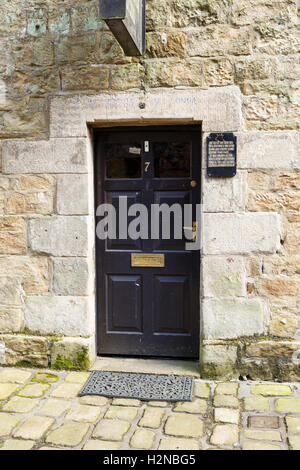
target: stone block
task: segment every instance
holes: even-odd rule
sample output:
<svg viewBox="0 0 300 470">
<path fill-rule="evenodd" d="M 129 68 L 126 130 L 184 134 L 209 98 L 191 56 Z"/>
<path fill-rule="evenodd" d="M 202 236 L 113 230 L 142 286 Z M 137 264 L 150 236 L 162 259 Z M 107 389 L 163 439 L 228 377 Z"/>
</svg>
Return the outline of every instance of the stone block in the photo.
<svg viewBox="0 0 300 470">
<path fill-rule="evenodd" d="M 215 421 L 218 422 L 235 424 L 239 424 L 240 416 L 240 414 L 238 410 L 234 410 L 226 408 L 216 408 L 215 411 Z"/>
<path fill-rule="evenodd" d="M 236 299 L 232 300 L 226 299 L 206 299 L 203 303 L 203 334 L 206 339 L 233 339 L 241 337 L 247 337 L 264 333 L 264 311 L 262 303 L 259 299 Z"/>
<path fill-rule="evenodd" d="M 21 418 L 20 416 L 14 415 L 7 413 L 3 413 L 3 411 L 0 415 L 0 437 L 8 436 L 15 427 L 20 422 Z"/>
<path fill-rule="evenodd" d="M 57 418 L 71 408 L 73 402 L 61 399 L 54 399 L 48 398 L 44 403 L 42 407 L 39 410 L 39 414 Z"/>
<path fill-rule="evenodd" d="M 92 264 L 88 259 L 82 258 L 53 258 L 53 293 L 60 295 L 87 295 L 91 293 L 93 288 L 92 283 L 92 277 L 90 274 L 93 272 L 91 264 Z"/>
<path fill-rule="evenodd" d="M 288 438 L 290 446 L 291 446 L 292 450 L 300 450 L 300 436 L 289 436 Z"/>
<path fill-rule="evenodd" d="M 9 257 L 0 257 L 0 277 L 4 276 L 18 280 L 22 288 L 26 294 L 41 294 L 49 291 L 49 283 L 48 260 L 46 257 L 35 257 L 11 256 Z"/>
<path fill-rule="evenodd" d="M 267 398 L 259 397 L 253 397 L 249 396 L 251 397 L 245 397 L 244 400 L 244 405 L 245 411 L 254 411 L 259 412 L 268 411 L 270 410 L 270 406 L 269 401 Z"/>
<path fill-rule="evenodd" d="M 75 398 L 83 386 L 81 384 L 63 383 L 62 383 L 55 387 L 54 389 L 50 394 L 51 397 L 68 399 Z"/>
<path fill-rule="evenodd" d="M 274 445 L 260 442 L 253 442 L 249 441 L 244 443 L 244 450 L 247 451 L 277 451 L 281 450 L 281 447 L 279 446 Z"/>
<path fill-rule="evenodd" d="M 276 411 L 279 412 L 286 412 L 284 413 L 291 412 L 300 413 L 300 398 L 281 398 L 277 400 Z"/>
<path fill-rule="evenodd" d="M 236 396 L 238 392 L 239 387 L 239 383 L 233 382 L 228 382 L 224 383 L 218 383 L 216 387 L 215 394 L 220 396 L 225 395 L 231 396 Z"/>
<path fill-rule="evenodd" d="M 13 435 L 18 438 L 27 439 L 37 440 L 42 438 L 46 431 L 51 427 L 54 422 L 54 419 L 46 417 L 36 416 L 32 416 L 26 420 L 18 429 Z"/>
<path fill-rule="evenodd" d="M 0 307 L 0 333 L 13 333 L 22 332 L 24 325 L 23 314 L 23 310 L 19 308 Z"/>
<path fill-rule="evenodd" d="M 19 387 L 19 385 L 18 384 L 8 383 L 1 383 L 0 388 L 0 400 L 5 400 L 9 398 Z"/>
<path fill-rule="evenodd" d="M 166 422 L 165 427 L 165 434 L 174 436 L 185 437 L 190 437 L 199 438 L 204 435 L 204 422 L 198 417 L 193 415 L 189 416 L 180 413 L 176 413 L 169 416 Z"/>
<path fill-rule="evenodd" d="M 296 433 L 300 434 L 300 417 L 295 417 L 289 416 L 287 417 L 286 418 L 286 422 L 287 428 L 289 433 Z"/>
<path fill-rule="evenodd" d="M 275 431 L 257 430 L 246 430 L 245 429 L 244 434 L 245 439 L 250 439 L 268 441 L 275 441 L 279 442 L 282 441 L 281 435 L 279 431 Z"/>
<path fill-rule="evenodd" d="M 149 428 L 159 428 L 160 426 L 165 413 L 165 410 L 161 408 L 157 407 L 158 408 L 149 407 L 147 408 L 146 408 L 142 418 L 141 419 L 138 424 L 141 426 Z"/>
<path fill-rule="evenodd" d="M 31 440 L 30 440 L 9 439 L 8 440 L 4 442 L 3 447 L 2 445 L 1 450 L 12 451 L 20 451 L 31 450 L 35 444 L 35 442 Z"/>
<path fill-rule="evenodd" d="M 300 155 L 299 150 L 300 142 L 299 133 L 294 131 L 277 131 L 275 132 L 252 132 L 242 133 L 238 135 L 238 164 L 239 168 L 250 169 L 286 169 L 300 169 Z"/>
<path fill-rule="evenodd" d="M 210 396 L 210 385 L 209 383 L 197 382 L 196 380 L 194 387 L 194 393 L 196 397 L 203 398 L 209 398 Z"/>
<path fill-rule="evenodd" d="M 89 423 L 80 423 L 69 421 L 71 422 L 66 422 L 48 434 L 45 442 L 61 446 L 75 447 L 79 445 L 86 435 L 89 429 Z"/>
<path fill-rule="evenodd" d="M 139 449 L 148 450 L 152 448 L 154 444 L 156 436 L 154 432 L 149 430 L 143 429 L 140 429 L 136 430 L 132 437 L 130 441 L 130 446 L 134 448 Z"/>
<path fill-rule="evenodd" d="M 93 406 L 83 405 L 79 405 L 75 407 L 74 407 L 70 410 L 66 416 L 66 419 L 69 420 L 76 421 L 80 422 L 93 423 L 98 419 L 102 411 L 101 408 L 100 408 Z"/>
<path fill-rule="evenodd" d="M 29 222 L 29 241 L 32 251 L 39 253 L 45 253 L 54 256 L 87 256 L 88 250 L 89 218 L 82 216 L 74 216 L 70 217 L 58 216 L 59 217 L 47 218 L 43 218 L 31 219 Z"/>
<path fill-rule="evenodd" d="M 78 139 L 51 139 L 47 141 L 12 140 L 5 140 L 3 143 L 3 173 L 10 174 L 43 173 L 87 173 L 87 162 L 86 143 L 85 139 L 76 138 Z"/>
<path fill-rule="evenodd" d="M 270 384 L 259 384 L 251 387 L 251 393 L 255 395 L 260 395 L 268 397 L 279 396 L 289 396 L 293 395 L 293 391 L 290 386 L 286 385 Z"/>
<path fill-rule="evenodd" d="M 234 86 L 204 90 L 199 89 L 183 90 L 152 90 L 146 93 L 143 99 L 145 106 L 144 110 L 139 107 L 140 99 L 139 93 L 134 91 L 109 94 L 100 94 L 95 96 L 63 97 L 50 98 L 50 135 L 54 137 L 76 137 L 87 136 L 86 122 L 118 122 L 122 120 L 149 121 L 167 119 L 173 120 L 175 115 L 177 120 L 203 121 L 202 128 L 203 132 L 213 132 L 224 131 L 224 122 L 230 131 L 238 131 L 242 126 L 242 114 L 241 93 L 239 87 Z"/>
<path fill-rule="evenodd" d="M 248 427 L 251 428 L 261 428 L 278 429 L 280 425 L 278 416 L 250 416 L 248 419 Z"/>
<path fill-rule="evenodd" d="M 168 438 L 162 438 L 160 442 L 158 450 L 175 450 L 173 451 L 180 450 L 199 450 L 200 446 L 198 441 L 194 439 L 190 439 L 178 438 L 166 437 Z"/>
<path fill-rule="evenodd" d="M 3 407 L 3 410 L 8 412 L 17 413 L 28 413 L 32 411 L 40 402 L 40 400 L 36 399 L 25 398 L 17 396 L 15 396 L 9 400 Z"/>
<path fill-rule="evenodd" d="M 20 217 L 0 217 L 0 255 L 8 255 L 6 254 L 15 255 L 19 255 L 26 254 L 27 249 L 26 224 L 24 219 Z"/>
<path fill-rule="evenodd" d="M 5 334 L 0 336 L 0 342 L 3 342 L 5 346 L 5 352 L 4 363 L 7 365 L 18 365 L 20 364 L 25 365 L 47 367 L 48 365 L 48 342 L 47 338 L 35 336 L 23 335 L 16 335 Z"/>
<path fill-rule="evenodd" d="M 90 213 L 89 202 L 89 179 L 87 174 L 73 175 L 59 175 L 57 178 L 57 213 L 61 215 L 87 215 Z"/>
<path fill-rule="evenodd" d="M 5 368 L 0 373 L 0 383 L 17 383 L 21 384 L 25 382 L 30 378 L 32 374 L 31 372 L 19 369 L 15 369 Z"/>
<path fill-rule="evenodd" d="M 204 254 L 247 254 L 251 252 L 258 252 L 273 253 L 280 248 L 280 215 L 273 213 L 268 213 L 224 214 L 214 214 L 204 213 L 204 219 L 203 250 Z"/>
<path fill-rule="evenodd" d="M 245 207 L 246 193 L 246 173 L 239 170 L 234 178 L 216 178 L 208 177 L 205 171 L 202 182 L 203 206 L 203 211 L 216 213 L 221 212 L 232 212 L 243 211 Z"/>
<path fill-rule="evenodd" d="M 81 297 L 44 296 L 32 296 L 25 299 L 25 325 L 27 329 L 33 332 L 47 335 L 88 336 L 93 333 L 91 314 L 92 314 L 91 303 L 88 298 Z"/>
<path fill-rule="evenodd" d="M 222 425 L 217 425 L 214 429 L 211 437 L 210 442 L 215 445 L 225 445 L 232 446 L 239 443 L 239 430 L 238 426 L 231 424 Z"/>
<path fill-rule="evenodd" d="M 45 393 L 48 389 L 49 390 L 50 386 L 49 384 L 35 383 L 30 383 L 26 385 L 18 392 L 18 396 L 29 398 L 35 398 L 42 397 Z"/>
<path fill-rule="evenodd" d="M 177 402 L 174 408 L 174 411 L 179 412 L 191 413 L 195 414 L 198 413 L 202 413 L 200 414 L 206 413 L 208 405 L 207 401 L 202 399 L 197 398 L 190 402 Z"/>
<path fill-rule="evenodd" d="M 51 363 L 52 367 L 59 369 L 87 370 L 95 359 L 96 355 L 95 348 L 95 339 L 92 335 L 90 338 L 82 338 L 76 337 L 70 338 L 66 338 L 53 342 L 51 349 Z M 91 401 L 100 397 L 89 397 Z M 101 396 L 101 401 L 105 400 Z"/>
<path fill-rule="evenodd" d="M 93 433 L 93 437 L 101 439 L 107 441 L 122 441 L 124 436 L 130 428 L 130 424 L 126 421 L 122 420 L 102 419 L 98 424 L 95 429 Z"/>
<path fill-rule="evenodd" d="M 115 418 L 122 419 L 126 421 L 131 421 L 135 419 L 137 415 L 138 411 L 139 410 L 135 407 L 114 406 L 110 406 L 105 415 L 105 418 L 109 418 L 111 419 Z"/>
<path fill-rule="evenodd" d="M 200 359 L 202 375 L 210 378 L 221 377 L 232 377 L 235 373 L 235 367 L 237 359 L 237 346 L 215 345 L 206 345 L 202 346 L 200 354 Z"/>
<path fill-rule="evenodd" d="M 233 256 L 205 256 L 202 261 L 203 297 L 229 297 L 236 296 L 238 297 L 246 295 L 246 271 L 245 260 L 243 257 Z"/>
</svg>

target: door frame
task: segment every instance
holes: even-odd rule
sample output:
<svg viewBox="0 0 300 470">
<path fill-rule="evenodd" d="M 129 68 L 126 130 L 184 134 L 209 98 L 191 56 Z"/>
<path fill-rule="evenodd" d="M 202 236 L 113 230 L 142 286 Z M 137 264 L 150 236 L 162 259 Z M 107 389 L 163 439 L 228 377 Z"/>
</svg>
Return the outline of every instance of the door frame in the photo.
<svg viewBox="0 0 300 470">
<path fill-rule="evenodd" d="M 120 126 L 113 125 L 109 125 L 93 128 L 94 174 L 94 200 L 96 209 L 99 201 L 103 202 L 99 195 L 99 187 L 96 176 L 101 174 L 101 182 L 100 186 L 102 186 L 104 175 L 97 171 L 99 163 L 98 160 L 98 135 L 107 132 L 127 131 L 130 132 L 166 132 L 170 131 L 187 132 L 194 132 L 199 134 L 199 160 L 197 166 L 197 171 L 199 171 L 199 185 L 198 194 L 199 200 L 197 203 L 201 204 L 202 194 L 202 186 L 203 140 L 202 123 L 188 124 L 165 124 L 160 125 L 154 124 L 147 124 L 141 125 L 140 123 L 134 126 L 123 122 Z M 102 277 L 101 270 L 101 251 L 98 246 L 95 230 L 95 266 L 96 270 L 95 275 L 96 325 L 96 351 L 97 355 L 108 356 L 138 357 L 151 358 L 151 356 L 136 356 L 120 354 L 104 354 L 99 352 L 99 323 L 105 314 L 102 310 L 102 301 L 101 296 L 98 291 L 99 281 L 99 277 Z M 199 333 L 199 352 L 197 357 L 190 360 L 199 360 L 201 344 L 201 254 L 200 250 L 196 252 L 199 264 L 199 268 L 197 271 L 197 277 L 194 281 L 197 285 L 198 300 L 196 309 L 199 313 L 196 319 Z M 169 358 L 167 357 L 157 357 L 162 360 Z M 200 230 L 202 236 L 203 227 L 201 225 Z M 173 357 L 171 359 L 177 359 Z M 178 359 L 182 359 L 180 356 Z"/>
</svg>

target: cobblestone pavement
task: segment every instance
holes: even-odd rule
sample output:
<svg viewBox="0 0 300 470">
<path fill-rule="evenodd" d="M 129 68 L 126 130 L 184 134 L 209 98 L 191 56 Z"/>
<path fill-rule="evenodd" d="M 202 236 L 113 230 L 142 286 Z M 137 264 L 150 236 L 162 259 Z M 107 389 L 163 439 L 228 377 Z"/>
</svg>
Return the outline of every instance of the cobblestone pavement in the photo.
<svg viewBox="0 0 300 470">
<path fill-rule="evenodd" d="M 34 450 L 57 449 L 109 450 L 126 449 L 192 450 L 221 448 L 236 450 L 240 449 L 251 450 L 300 450 L 300 384 L 293 383 L 289 384 L 246 382 L 216 382 L 196 380 L 193 401 L 189 403 L 145 402 L 130 399 L 108 399 L 104 397 L 76 397 L 79 391 L 90 374 L 86 372 L 62 372 L 9 368 L 0 368 L 0 450 Z"/>
</svg>

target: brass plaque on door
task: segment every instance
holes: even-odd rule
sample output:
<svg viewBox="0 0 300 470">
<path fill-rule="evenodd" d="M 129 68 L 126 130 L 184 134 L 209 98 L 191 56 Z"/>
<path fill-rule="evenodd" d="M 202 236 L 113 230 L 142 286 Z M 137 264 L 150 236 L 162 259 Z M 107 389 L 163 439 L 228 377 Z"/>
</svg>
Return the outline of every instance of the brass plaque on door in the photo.
<svg viewBox="0 0 300 470">
<path fill-rule="evenodd" d="M 164 254 L 138 254 L 134 253 L 132 254 L 131 255 L 131 267 L 157 267 L 161 268 L 165 267 L 165 259 Z"/>
</svg>

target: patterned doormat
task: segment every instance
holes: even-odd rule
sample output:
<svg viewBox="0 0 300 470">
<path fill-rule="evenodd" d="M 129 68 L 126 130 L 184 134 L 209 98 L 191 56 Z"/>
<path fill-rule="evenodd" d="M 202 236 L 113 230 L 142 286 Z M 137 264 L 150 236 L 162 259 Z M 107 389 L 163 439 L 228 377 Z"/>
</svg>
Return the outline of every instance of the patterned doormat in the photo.
<svg viewBox="0 0 300 470">
<path fill-rule="evenodd" d="M 131 398 L 149 401 L 168 401 L 172 402 L 183 401 L 192 401 L 192 396 L 194 379 L 189 377 L 168 376 L 164 375 L 125 373 L 108 372 L 95 371 L 91 375 L 80 392 L 78 396 L 91 395 L 98 395 L 107 397 L 122 398 Z"/>
</svg>

